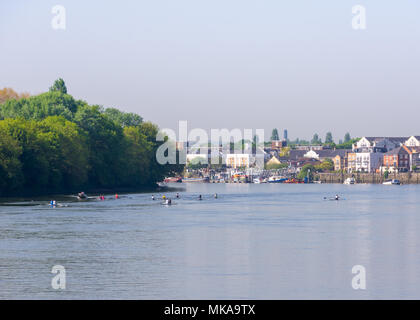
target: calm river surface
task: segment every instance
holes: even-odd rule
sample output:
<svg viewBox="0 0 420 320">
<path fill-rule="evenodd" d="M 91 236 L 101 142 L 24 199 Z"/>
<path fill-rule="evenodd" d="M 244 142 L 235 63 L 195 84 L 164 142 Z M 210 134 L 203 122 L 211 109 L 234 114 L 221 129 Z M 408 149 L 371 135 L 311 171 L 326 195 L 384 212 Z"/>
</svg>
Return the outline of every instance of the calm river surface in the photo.
<svg viewBox="0 0 420 320">
<path fill-rule="evenodd" d="M 47 202 L 51 199 L 19 200 L 14 199 L 0 203 L 0 298 L 5 299 L 299 299 L 372 299 L 392 298 L 399 299 L 420 298 L 420 186 L 346 185 L 318 184 L 302 185 L 267 184 L 181 184 L 180 199 L 173 199 L 176 192 L 166 192 L 173 200 L 173 206 L 163 206 L 159 200 L 151 201 L 151 193 L 121 195 L 120 200 L 113 200 L 111 195 L 106 196 L 111 200 L 80 202 L 69 196 L 55 197 L 58 201 L 68 207 L 50 208 Z M 66 290 L 54 290 L 51 286 L 53 265 L 63 265 L 66 271 Z M 352 268 L 356 264 L 366 268 L 366 290 L 353 290 L 352 285 Z M 328 201 L 337 193 L 343 197 L 343 201 Z M 203 201 L 196 200 L 199 194 L 203 195 Z M 213 198 L 214 192 L 219 195 L 218 199 Z"/>
</svg>

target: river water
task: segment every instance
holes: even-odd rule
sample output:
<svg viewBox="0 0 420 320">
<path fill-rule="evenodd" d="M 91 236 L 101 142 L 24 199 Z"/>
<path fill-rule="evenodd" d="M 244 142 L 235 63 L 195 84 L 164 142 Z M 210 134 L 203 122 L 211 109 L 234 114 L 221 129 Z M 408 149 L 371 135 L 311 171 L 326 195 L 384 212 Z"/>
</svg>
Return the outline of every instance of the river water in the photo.
<svg viewBox="0 0 420 320">
<path fill-rule="evenodd" d="M 165 194 L 173 199 L 173 206 L 162 205 L 160 200 L 151 200 L 151 193 L 121 195 L 117 201 L 109 194 L 104 202 L 96 200 L 81 202 L 70 196 L 55 197 L 65 207 L 49 208 L 47 198 L 3 200 L 0 206 L 0 298 L 5 299 L 384 299 L 420 299 L 420 293 L 420 185 L 391 186 L 375 185 L 302 184 L 298 185 L 272 184 L 178 184 L 181 199 L 175 199 L 175 190 Z M 56 290 L 51 287 L 53 265 L 61 265 L 65 268 L 66 288 Z M 366 289 L 355 290 L 352 286 L 354 265 L 362 265 L 366 271 Z M 341 201 L 328 200 L 336 194 L 342 197 Z M 202 201 L 197 200 L 199 193 L 204 197 Z"/>
</svg>

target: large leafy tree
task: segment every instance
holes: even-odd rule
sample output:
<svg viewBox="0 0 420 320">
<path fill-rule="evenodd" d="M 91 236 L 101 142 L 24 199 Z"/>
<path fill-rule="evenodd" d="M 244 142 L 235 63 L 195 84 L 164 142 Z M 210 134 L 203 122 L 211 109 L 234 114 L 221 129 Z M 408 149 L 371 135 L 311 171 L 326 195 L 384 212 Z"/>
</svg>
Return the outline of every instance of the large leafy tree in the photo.
<svg viewBox="0 0 420 320">
<path fill-rule="evenodd" d="M 86 106 L 78 110 L 75 116 L 75 121 L 78 125 L 87 135 L 89 154 L 89 183 L 95 185 L 102 187 L 107 187 L 118 184 L 119 174 L 123 167 L 123 160 L 121 156 L 123 149 L 123 129 L 113 121 L 103 114 L 99 106 Z"/>
<path fill-rule="evenodd" d="M 75 100 L 72 96 L 58 92 L 49 92 L 27 98 L 23 98 L 19 100 L 12 99 L 7 101 L 2 105 L 0 107 L 0 119 L 21 117 L 27 119 L 42 120 L 49 116 L 62 116 L 68 120 L 72 120 L 75 112 L 77 111 L 79 107 L 87 105 L 85 102 Z"/>
</svg>

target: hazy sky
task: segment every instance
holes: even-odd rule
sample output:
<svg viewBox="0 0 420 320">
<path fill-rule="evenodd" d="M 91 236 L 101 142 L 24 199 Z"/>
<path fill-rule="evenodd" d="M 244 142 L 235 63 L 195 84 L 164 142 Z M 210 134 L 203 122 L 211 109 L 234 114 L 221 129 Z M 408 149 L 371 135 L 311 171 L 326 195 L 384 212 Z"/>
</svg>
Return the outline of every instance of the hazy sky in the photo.
<svg viewBox="0 0 420 320">
<path fill-rule="evenodd" d="M 178 120 L 188 120 L 191 128 L 264 128 L 268 137 L 273 127 L 288 129 L 290 138 L 310 139 L 315 131 L 324 139 L 326 131 L 331 131 L 337 142 L 348 130 L 352 136 L 371 135 L 420 135 L 420 0 L 387 1 L 379 0 L 210 0 L 86 1 L 72 0 L 0 1 L 0 89 L 5 86 L 35 94 L 46 91 L 56 78 L 61 77 L 66 81 L 69 93 L 92 104 L 99 104 L 137 113 L 163 127 L 177 128 Z M 364 5 L 367 11 L 367 30 L 352 30 L 352 7 L 357 4 Z M 58 3 L 66 8 L 66 30 L 53 30 L 51 8 Z"/>
</svg>

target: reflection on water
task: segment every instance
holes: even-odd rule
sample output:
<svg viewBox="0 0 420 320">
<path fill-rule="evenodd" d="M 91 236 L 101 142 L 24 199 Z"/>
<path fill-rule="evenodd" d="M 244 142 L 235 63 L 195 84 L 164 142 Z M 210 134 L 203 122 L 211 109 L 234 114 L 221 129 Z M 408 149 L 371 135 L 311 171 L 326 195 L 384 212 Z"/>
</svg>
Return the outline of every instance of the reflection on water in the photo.
<svg viewBox="0 0 420 320">
<path fill-rule="evenodd" d="M 115 201 L 110 194 L 106 201 L 78 201 L 73 197 L 58 197 L 57 202 L 68 207 L 50 208 L 49 199 L 11 200 L 0 204 L 0 298 L 47 299 L 277 299 L 319 299 L 420 298 L 420 257 L 417 253 L 420 206 L 418 202 L 419 186 L 345 185 L 292 185 L 270 184 L 252 185 L 190 184 L 175 200 L 175 191 L 165 194 L 173 199 L 173 206 L 162 205 L 160 200 L 153 201 L 150 194 L 128 194 Z M 367 272 L 367 290 L 354 290 L 351 285 L 352 275 L 351 270 L 354 265 L 363 265 Z M 62 265 L 66 268 L 67 282 L 65 291 L 51 289 L 52 269 L 53 265 Z M 338 193 L 346 200 L 340 201 L 324 201 Z M 198 194 L 203 195 L 203 201 L 198 201 Z M 213 198 L 213 193 L 218 193 L 218 199 Z"/>
</svg>

